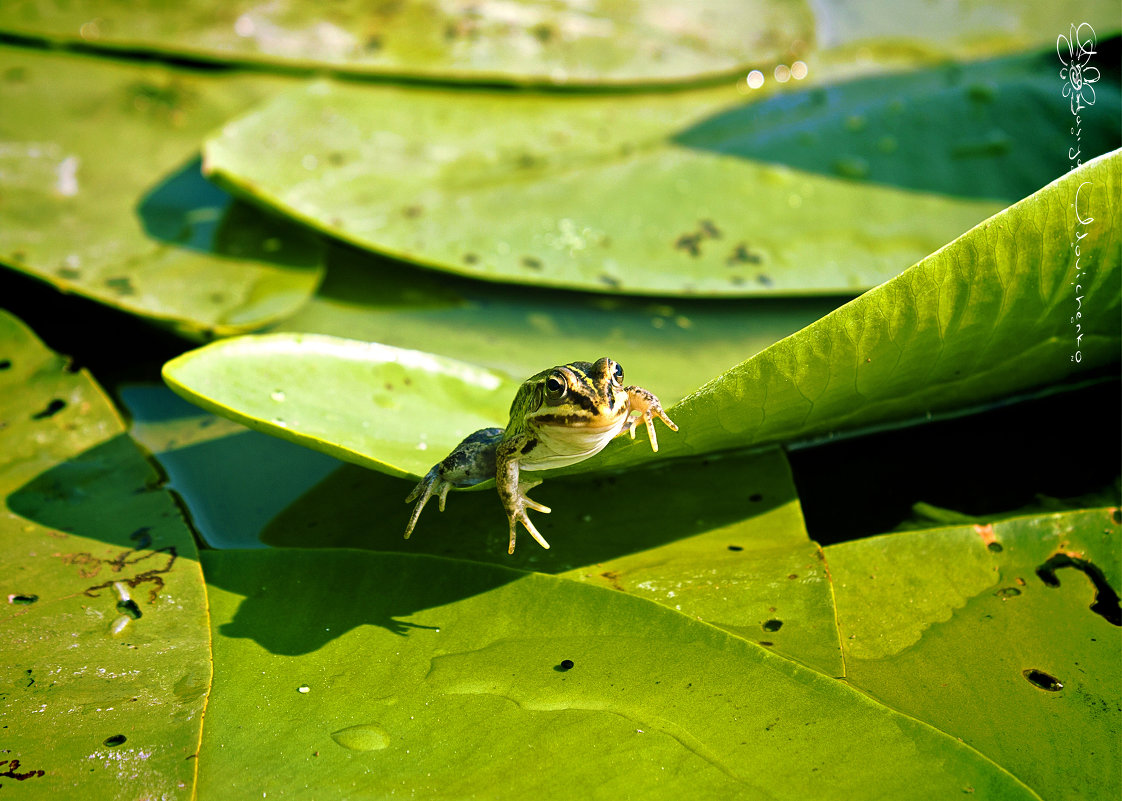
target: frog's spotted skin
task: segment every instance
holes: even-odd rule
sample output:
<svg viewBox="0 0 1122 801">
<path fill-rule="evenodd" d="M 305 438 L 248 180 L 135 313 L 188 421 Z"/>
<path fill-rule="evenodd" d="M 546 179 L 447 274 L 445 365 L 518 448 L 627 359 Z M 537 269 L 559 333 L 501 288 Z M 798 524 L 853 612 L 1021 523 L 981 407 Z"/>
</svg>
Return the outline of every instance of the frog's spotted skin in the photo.
<svg viewBox="0 0 1122 801">
<path fill-rule="evenodd" d="M 509 554 L 515 550 L 517 523 L 521 523 L 543 548 L 550 548 L 526 514 L 527 509 L 548 513 L 550 509 L 528 498 L 525 493 L 542 482 L 522 477 L 522 471 L 535 471 L 565 466 L 587 459 L 602 450 L 611 439 L 626 432 L 633 438 L 640 419 L 645 423 L 653 451 L 659 450 L 653 420 L 659 417 L 672 431 L 679 429 L 664 412 L 656 395 L 638 386 L 623 386 L 623 368 L 605 356 L 594 363 L 574 362 L 541 372 L 522 383 L 512 405 L 507 429 L 487 428 L 471 434 L 428 472 L 405 500 L 416 503 L 404 536 L 409 538 L 425 505 L 434 494 L 443 512 L 447 495 L 451 487 L 467 487 L 495 477 L 500 499 L 509 519 Z"/>
</svg>

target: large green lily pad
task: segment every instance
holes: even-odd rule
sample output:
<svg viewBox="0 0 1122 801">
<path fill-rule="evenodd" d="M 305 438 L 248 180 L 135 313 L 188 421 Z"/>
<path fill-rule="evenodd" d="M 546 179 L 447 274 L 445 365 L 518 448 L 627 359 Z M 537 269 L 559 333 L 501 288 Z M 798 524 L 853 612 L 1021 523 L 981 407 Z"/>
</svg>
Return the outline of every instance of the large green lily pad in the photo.
<svg viewBox="0 0 1122 801">
<path fill-rule="evenodd" d="M 361 2 L 337 2 L 323 8 L 288 0 L 262 5 L 245 0 L 178 5 L 97 0 L 14 0 L 0 9 L 0 31 L 114 50 L 130 50 L 217 61 L 288 68 L 333 69 L 357 74 L 495 83 L 605 86 L 683 82 L 747 71 L 755 65 L 768 70 L 795 48 L 813 40 L 812 16 L 807 3 L 776 0 L 698 0 L 686 5 L 669 0 L 645 0 L 641 3 L 598 0 L 541 3 L 528 0 L 480 3 L 451 3 L 432 0 L 407 0 L 373 7 Z"/>
<path fill-rule="evenodd" d="M 194 337 L 250 331 L 289 315 L 310 297 L 322 275 L 321 250 L 316 238 L 232 198 L 201 178 L 197 148 L 205 133 L 291 82 L 272 77 L 201 72 L 0 47 L 0 172 L 5 178 L 0 206 L 0 263 L 68 291 L 151 319 Z"/>
<path fill-rule="evenodd" d="M 428 797 L 490 796 L 498 786 L 508 798 L 536 795 L 546 786 L 578 797 L 713 798 L 760 794 L 772 798 L 878 798 L 919 793 L 928 797 L 1034 798 L 1014 777 L 964 745 L 825 676 L 651 602 L 567 580 L 464 562 L 365 551 L 208 551 L 204 556 L 215 642 L 215 681 L 199 762 L 201 795 L 241 798 L 268 796 L 378 798 L 400 790 Z"/>
<path fill-rule="evenodd" d="M 816 174 L 676 143 L 674 136 L 742 100 L 731 87 L 674 95 L 611 97 L 520 95 L 323 83 L 281 94 L 258 110 L 228 124 L 205 148 L 206 174 L 228 187 L 353 244 L 422 265 L 487 280 L 625 294 L 729 296 L 852 293 L 880 283 L 1001 208 L 995 201 L 944 196 Z M 908 134 L 929 142 L 948 133 L 916 114 Z M 835 111 L 823 106 L 823 131 L 834 126 Z"/>
<path fill-rule="evenodd" d="M 1118 219 L 1122 153 L 1116 151 L 1086 164 L 983 223 L 897 277 L 716 378 L 679 403 L 670 412 L 682 431 L 660 443 L 659 457 L 810 438 L 848 429 L 887 424 L 967 408 L 1031 389 L 1082 378 L 1118 362 L 1122 336 L 1118 320 L 1122 293 Z M 619 442 L 584 464 L 586 468 L 616 467 L 648 459 L 641 442 Z M 1080 275 L 1076 269 L 1075 240 L 1080 243 Z"/>
<path fill-rule="evenodd" d="M 481 428 L 504 425 L 518 383 L 499 373 L 427 353 L 318 335 L 273 334 L 221 340 L 182 355 L 164 365 L 163 378 L 174 391 L 204 408 L 249 426 L 337 457 L 397 476 L 421 476 L 467 435 Z"/>
<path fill-rule="evenodd" d="M 994 524 L 948 527 L 848 542 L 825 548 L 834 585 L 849 682 L 891 706 L 960 738 L 1022 779 L 1043 798 L 1114 799 L 1122 789 L 1122 710 L 1117 706 L 1122 677 L 1122 616 L 1117 597 L 1122 584 L 1122 514 L 1111 508 L 1012 519 Z"/>
<path fill-rule="evenodd" d="M 3 785 L 18 797 L 108 799 L 141 797 L 193 799 L 201 720 L 211 673 L 205 590 L 191 534 L 172 496 L 159 488 L 159 476 L 124 433 L 122 422 L 89 374 L 69 370 L 65 359 L 47 350 L 16 318 L 0 311 L 0 533 L 5 601 L 0 608 L 0 634 L 4 642 L 4 685 L 0 695 L 0 714 L 4 722 Z"/>
</svg>

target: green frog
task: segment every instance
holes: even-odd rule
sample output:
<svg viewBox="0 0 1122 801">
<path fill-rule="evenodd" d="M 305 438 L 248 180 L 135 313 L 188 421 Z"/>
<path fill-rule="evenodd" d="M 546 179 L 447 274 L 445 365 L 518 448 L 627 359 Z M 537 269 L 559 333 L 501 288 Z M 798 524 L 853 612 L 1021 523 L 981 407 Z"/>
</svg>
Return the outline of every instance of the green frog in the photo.
<svg viewBox="0 0 1122 801">
<path fill-rule="evenodd" d="M 570 465 L 597 454 L 614 438 L 627 432 L 633 440 L 640 419 L 645 422 L 653 452 L 659 449 L 653 420 L 657 417 L 674 432 L 679 427 L 667 416 L 655 394 L 637 386 L 624 386 L 623 366 L 605 356 L 594 363 L 578 362 L 557 366 L 534 375 L 521 385 L 512 404 L 507 428 L 484 428 L 468 436 L 443 460 L 431 468 L 406 499 L 406 503 L 417 500 L 404 535 L 409 538 L 427 502 L 436 494 L 442 512 L 451 487 L 469 487 L 494 477 L 503 508 L 509 520 L 509 554 L 515 551 L 517 525 L 521 523 L 542 548 L 550 547 L 527 515 L 527 508 L 548 514 L 551 510 L 527 497 L 526 492 L 542 482 L 525 478 L 522 474 Z"/>
</svg>

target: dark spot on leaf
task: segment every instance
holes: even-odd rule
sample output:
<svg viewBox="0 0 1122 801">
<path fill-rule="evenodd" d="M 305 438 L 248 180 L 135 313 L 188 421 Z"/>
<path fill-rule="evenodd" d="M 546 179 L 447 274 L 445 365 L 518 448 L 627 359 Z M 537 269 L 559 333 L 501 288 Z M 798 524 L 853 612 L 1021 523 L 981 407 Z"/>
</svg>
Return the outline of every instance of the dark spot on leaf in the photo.
<svg viewBox="0 0 1122 801">
<path fill-rule="evenodd" d="M 758 254 L 751 252 L 748 248 L 746 243 L 742 242 L 735 246 L 730 254 L 726 259 L 726 265 L 733 266 L 740 264 L 758 264 L 763 260 Z"/>
<path fill-rule="evenodd" d="M 758 644 L 765 647 L 771 647 L 775 644 L 774 643 L 770 641 L 759 641 Z"/>
<path fill-rule="evenodd" d="M 798 575 L 793 573 L 788 575 L 788 579 L 791 580 L 796 580 L 798 579 Z"/>
<path fill-rule="evenodd" d="M 9 603 L 19 605 L 28 605 L 36 602 L 39 600 L 39 596 L 35 594 L 13 594 L 8 596 Z"/>
<path fill-rule="evenodd" d="M 126 736 L 122 734 L 117 734 L 107 738 L 103 741 L 103 745 L 109 748 L 113 748 L 124 744 L 127 740 Z"/>
<path fill-rule="evenodd" d="M 9 369 L 12 365 L 11 360 L 7 359 L 0 359 L 0 370 L 5 370 Z"/>
<path fill-rule="evenodd" d="M 750 502 L 755 503 L 762 502 L 763 498 L 762 494 L 758 493 L 753 493 L 755 494 L 750 495 L 748 499 Z"/>
<path fill-rule="evenodd" d="M 411 205 L 404 208 L 402 212 L 406 218 L 413 219 L 420 217 L 423 213 L 423 208 L 419 205 Z"/>
<path fill-rule="evenodd" d="M 3 81 L 8 82 L 17 83 L 25 81 L 27 78 L 27 70 L 23 67 L 11 67 L 4 71 L 3 76 Z"/>
<path fill-rule="evenodd" d="M 142 617 L 142 613 L 135 601 L 131 599 L 120 601 L 116 604 L 117 610 L 134 620 L 138 619 Z"/>
<path fill-rule="evenodd" d="M 1111 514 L 1111 518 L 1113 523 L 1117 525 L 1122 525 L 1122 510 L 1118 509 L 1114 509 Z"/>
<path fill-rule="evenodd" d="M 56 398 L 49 402 L 45 409 L 32 415 L 32 420 L 39 420 L 48 419 L 64 409 L 67 405 L 65 401 Z"/>
<path fill-rule="evenodd" d="M 383 43 L 381 36 L 377 35 L 370 35 L 364 44 L 364 49 L 368 52 L 376 52 L 382 49 Z"/>
<path fill-rule="evenodd" d="M 619 288 L 621 284 L 617 278 L 602 273 L 599 277 L 599 281 L 613 288 Z"/>
<path fill-rule="evenodd" d="M 82 274 L 80 270 L 68 267 L 62 267 L 57 270 L 56 273 L 59 277 L 68 280 L 76 280 L 80 278 Z"/>
<path fill-rule="evenodd" d="M 542 267 L 542 262 L 534 257 L 527 256 L 522 258 L 521 262 L 523 266 L 531 269 L 540 270 Z"/>
<path fill-rule="evenodd" d="M 690 233 L 681 235 L 676 241 L 674 245 L 675 249 L 684 250 L 692 256 L 696 257 L 700 255 L 700 248 L 701 234 Z"/>
<path fill-rule="evenodd" d="M 1003 600 L 1021 595 L 1021 590 L 1014 587 L 1005 587 L 994 592 L 995 596 L 1003 599 Z"/>
<path fill-rule="evenodd" d="M 768 632 L 776 632 L 783 626 L 783 622 L 777 619 L 769 619 L 762 624 L 763 629 Z"/>
<path fill-rule="evenodd" d="M 1084 573 L 1095 587 L 1095 599 L 1089 608 L 1115 626 L 1122 626 L 1122 607 L 1118 593 L 1110 586 L 1101 568 L 1086 559 L 1066 553 L 1058 553 L 1049 558 L 1045 563 L 1036 569 L 1036 574 L 1047 586 L 1055 588 L 1060 586 L 1060 581 L 1056 573 L 1061 568 L 1073 568 Z"/>
<path fill-rule="evenodd" d="M 333 151 L 328 154 L 327 159 L 330 164 L 334 166 L 342 166 L 346 161 L 346 156 L 344 153 L 337 151 Z"/>
<path fill-rule="evenodd" d="M 465 253 L 462 258 L 465 263 L 470 264 L 474 264 L 478 262 L 479 258 L 477 254 L 471 253 Z"/>
<path fill-rule="evenodd" d="M 1003 546 L 999 542 L 993 541 L 995 542 L 991 542 L 987 545 L 987 549 L 991 552 L 995 553 L 999 553 L 1003 551 Z"/>
<path fill-rule="evenodd" d="M 739 275 L 735 275 L 730 277 L 730 282 L 735 286 L 740 286 L 744 284 L 746 280 L 743 276 Z"/>
<path fill-rule="evenodd" d="M 769 286 L 773 285 L 772 279 L 768 276 L 764 274 L 761 274 L 756 277 L 756 281 L 760 284 L 764 286 Z"/>
<path fill-rule="evenodd" d="M 719 238 L 723 235 L 720 229 L 710 220 L 706 219 L 700 221 L 699 224 L 700 234 L 705 237 L 710 238 Z"/>
<path fill-rule="evenodd" d="M 1043 671 L 1035 669 L 1027 669 L 1023 671 L 1023 675 L 1030 683 L 1039 688 L 1051 692 L 1055 692 L 1063 689 L 1063 683 L 1053 676 Z"/>
<path fill-rule="evenodd" d="M 738 545 L 729 545 L 728 548 L 729 551 L 743 551 L 743 547 Z"/>
<path fill-rule="evenodd" d="M 539 159 L 529 153 L 522 153 L 517 160 L 517 166 L 522 169 L 529 169 L 538 165 Z"/>
<path fill-rule="evenodd" d="M 130 539 L 137 543 L 135 547 L 137 550 L 146 549 L 151 545 L 152 541 L 150 533 L 150 527 L 145 526 L 138 529 L 130 535 Z"/>
<path fill-rule="evenodd" d="M 126 296 L 135 295 L 135 289 L 131 283 L 131 279 L 127 276 L 108 278 L 104 284 L 119 295 Z"/>
<path fill-rule="evenodd" d="M 530 31 L 541 43 L 545 44 L 551 41 L 555 37 L 556 32 L 553 26 L 547 23 L 539 23 L 531 28 Z"/>
</svg>

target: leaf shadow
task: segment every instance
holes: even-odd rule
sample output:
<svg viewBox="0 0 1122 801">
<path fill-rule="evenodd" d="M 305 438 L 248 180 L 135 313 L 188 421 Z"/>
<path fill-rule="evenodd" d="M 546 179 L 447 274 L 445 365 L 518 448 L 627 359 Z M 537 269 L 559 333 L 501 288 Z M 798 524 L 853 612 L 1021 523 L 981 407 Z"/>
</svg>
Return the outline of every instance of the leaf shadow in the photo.
<svg viewBox="0 0 1122 801">
<path fill-rule="evenodd" d="M 353 548 L 438 555 L 556 574 L 598 563 L 755 518 L 779 506 L 798 501 L 787 462 L 778 450 L 676 461 L 616 474 L 549 479 L 529 494 L 554 510 L 550 515 L 532 513 L 535 523 L 552 548 L 542 550 L 525 531 L 520 531 L 514 555 L 507 554 L 508 526 L 495 490 L 451 493 L 444 514 L 433 503 L 425 510 L 410 541 L 401 537 L 412 506 L 404 502 L 412 483 L 351 465 L 343 465 L 273 518 L 259 535 L 265 544 L 287 547 Z"/>
<path fill-rule="evenodd" d="M 201 156 L 195 155 L 148 190 L 137 203 L 136 214 L 145 232 L 154 239 L 185 249 L 231 259 L 249 259 L 294 268 L 318 268 L 322 257 L 322 244 L 315 234 L 280 217 L 235 197 L 203 176 Z"/>
<path fill-rule="evenodd" d="M 942 64 L 904 73 L 859 78 L 836 84 L 783 92 L 718 113 L 679 133 L 673 140 L 682 146 L 780 165 L 832 177 L 952 196 L 1015 202 L 1069 171 L 1068 147 L 1074 142 L 1066 101 L 1060 96 L 1059 63 L 1053 49 L 1042 52 L 964 64 Z M 1121 112 L 1117 58 L 1102 58 L 1103 79 L 1098 106 L 1086 109 L 1081 142 L 1084 162 L 1122 144 L 1115 121 Z M 1108 53 L 1117 51 L 1117 37 L 1102 46 Z"/>
</svg>

